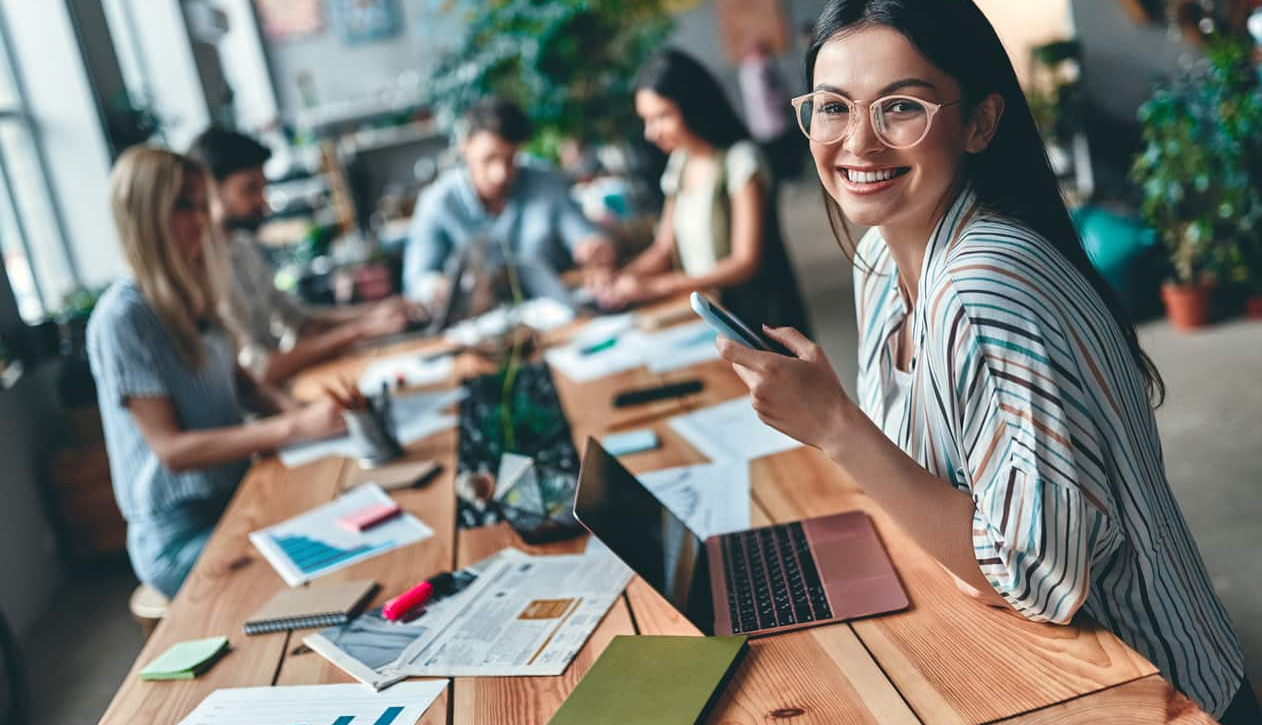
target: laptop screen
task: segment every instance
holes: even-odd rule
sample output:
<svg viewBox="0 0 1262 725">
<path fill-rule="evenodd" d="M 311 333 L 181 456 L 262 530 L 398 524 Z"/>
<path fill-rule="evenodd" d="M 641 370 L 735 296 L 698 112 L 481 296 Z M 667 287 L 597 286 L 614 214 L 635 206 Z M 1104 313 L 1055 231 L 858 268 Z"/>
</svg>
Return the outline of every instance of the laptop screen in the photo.
<svg viewBox="0 0 1262 725">
<path fill-rule="evenodd" d="M 706 635 L 715 634 L 709 569 L 703 541 L 666 507 L 594 439 L 589 438 L 583 455 L 575 504 L 575 515 L 582 524 Z"/>
</svg>

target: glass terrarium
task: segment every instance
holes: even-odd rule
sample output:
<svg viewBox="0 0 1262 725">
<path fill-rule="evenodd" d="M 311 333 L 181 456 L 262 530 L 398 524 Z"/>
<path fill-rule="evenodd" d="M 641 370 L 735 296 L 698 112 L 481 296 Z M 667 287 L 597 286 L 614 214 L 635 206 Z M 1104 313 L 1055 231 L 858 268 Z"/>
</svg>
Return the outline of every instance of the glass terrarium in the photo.
<svg viewBox="0 0 1262 725">
<path fill-rule="evenodd" d="M 580 459 L 548 369 L 542 362 L 521 364 L 510 386 L 503 372 L 465 380 L 468 393 L 460 407 L 457 488 L 457 524 L 464 529 L 506 521 L 527 541 L 535 542 L 562 538 L 582 532 L 571 513 Z"/>
<path fill-rule="evenodd" d="M 532 458 L 512 453 L 504 453 L 496 480 L 495 502 L 507 522 L 529 543 L 537 543 L 570 537 L 582 530 L 572 512 L 578 478 L 572 473 L 537 464 Z"/>
</svg>

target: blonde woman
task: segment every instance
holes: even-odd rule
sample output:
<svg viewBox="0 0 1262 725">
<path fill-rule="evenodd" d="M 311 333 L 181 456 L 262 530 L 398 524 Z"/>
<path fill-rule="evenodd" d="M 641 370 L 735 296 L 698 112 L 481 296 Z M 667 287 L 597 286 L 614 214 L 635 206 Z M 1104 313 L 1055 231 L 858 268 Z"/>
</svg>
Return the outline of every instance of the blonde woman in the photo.
<svg viewBox="0 0 1262 725">
<path fill-rule="evenodd" d="M 87 331 L 90 362 L 96 384 L 117 502 L 128 523 L 128 552 L 139 579 L 173 597 L 197 559 L 217 519 L 247 468 L 249 456 L 295 439 L 327 435 L 342 428 L 341 416 L 334 403 L 327 400 L 304 407 L 250 384 L 235 365 L 235 350 L 222 326 L 219 311 L 223 260 L 222 245 L 209 228 L 206 175 L 201 167 L 183 156 L 157 148 L 136 147 L 121 155 L 111 178 L 112 213 L 131 274 L 111 285 L 94 310 Z M 243 423 L 240 405 L 244 401 L 273 416 Z"/>
</svg>

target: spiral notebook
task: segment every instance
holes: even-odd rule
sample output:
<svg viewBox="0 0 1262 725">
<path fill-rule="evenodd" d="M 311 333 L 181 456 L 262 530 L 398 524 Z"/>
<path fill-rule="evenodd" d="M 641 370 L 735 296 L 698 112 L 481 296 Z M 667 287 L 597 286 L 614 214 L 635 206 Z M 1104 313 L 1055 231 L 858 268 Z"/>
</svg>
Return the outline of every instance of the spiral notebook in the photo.
<svg viewBox="0 0 1262 725">
<path fill-rule="evenodd" d="M 377 584 L 367 579 L 345 582 L 327 582 L 297 588 L 281 590 L 247 620 L 243 627 L 245 634 L 250 635 L 293 629 L 322 627 L 346 624 L 371 597 L 377 589 Z"/>
</svg>

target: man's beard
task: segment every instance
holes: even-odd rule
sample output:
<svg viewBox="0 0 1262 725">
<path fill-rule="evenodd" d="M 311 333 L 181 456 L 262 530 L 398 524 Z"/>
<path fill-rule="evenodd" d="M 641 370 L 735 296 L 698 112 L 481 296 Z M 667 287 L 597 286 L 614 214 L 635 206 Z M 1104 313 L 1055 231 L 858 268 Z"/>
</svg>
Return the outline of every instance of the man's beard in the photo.
<svg viewBox="0 0 1262 725">
<path fill-rule="evenodd" d="M 254 217 L 228 218 L 225 221 L 227 229 L 235 231 L 245 231 L 251 233 L 256 233 L 266 219 L 261 216 Z"/>
</svg>

